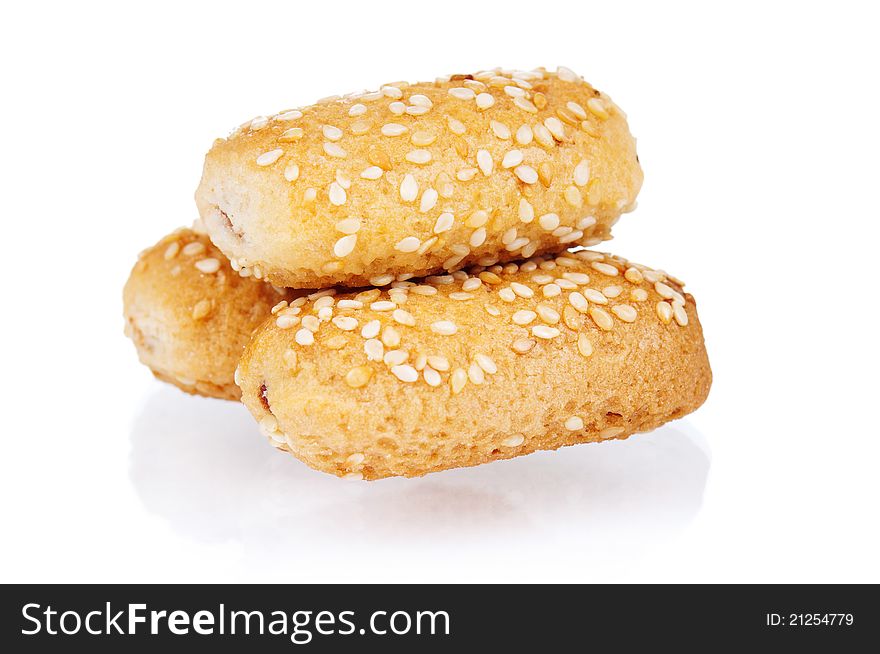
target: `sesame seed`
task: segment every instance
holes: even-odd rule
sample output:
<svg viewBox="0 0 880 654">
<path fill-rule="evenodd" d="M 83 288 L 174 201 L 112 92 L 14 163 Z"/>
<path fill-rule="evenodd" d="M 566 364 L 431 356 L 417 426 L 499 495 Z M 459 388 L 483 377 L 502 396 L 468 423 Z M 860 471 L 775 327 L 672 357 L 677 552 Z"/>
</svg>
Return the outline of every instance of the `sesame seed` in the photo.
<svg viewBox="0 0 880 654">
<path fill-rule="evenodd" d="M 342 233 L 351 235 L 357 233 L 361 227 L 361 222 L 359 218 L 355 217 L 351 217 L 338 221 L 335 226 L 336 230 Z"/>
<path fill-rule="evenodd" d="M 306 346 L 314 344 L 314 337 L 313 332 L 305 328 L 301 328 L 296 332 L 295 336 L 295 340 L 299 345 Z"/>
<path fill-rule="evenodd" d="M 509 85 L 504 87 L 504 91 L 508 96 L 516 98 L 517 97 L 526 97 L 527 94 L 526 91 L 518 87 Z"/>
<path fill-rule="evenodd" d="M 452 335 L 456 333 L 458 329 L 457 325 L 453 322 L 448 320 L 435 321 L 429 326 L 434 333 L 441 335 Z"/>
<path fill-rule="evenodd" d="M 286 130 L 277 138 L 281 142 L 294 142 L 299 140 L 303 137 L 304 133 L 303 129 L 299 127 L 294 127 Z"/>
<path fill-rule="evenodd" d="M 282 329 L 287 329 L 296 325 L 300 323 L 300 319 L 298 316 L 290 314 L 282 314 L 277 317 L 275 322 L 276 326 Z"/>
<path fill-rule="evenodd" d="M 514 172 L 521 181 L 527 184 L 535 184 L 538 180 L 538 175 L 534 168 L 526 165 L 521 165 L 516 167 Z"/>
<path fill-rule="evenodd" d="M 586 334 L 582 332 L 579 334 L 577 344 L 578 350 L 581 355 L 585 357 L 589 357 L 593 352 L 593 348 Z"/>
<path fill-rule="evenodd" d="M 354 331 L 358 326 L 358 322 L 355 318 L 347 316 L 337 316 L 332 319 L 333 324 L 338 328 L 344 331 Z"/>
<path fill-rule="evenodd" d="M 410 383 L 417 381 L 419 376 L 417 371 L 411 365 L 396 365 L 391 368 L 391 371 L 400 381 Z"/>
<path fill-rule="evenodd" d="M 531 143 L 533 139 L 533 131 L 529 125 L 523 124 L 517 129 L 516 134 L 516 140 L 519 144 L 523 145 L 527 145 Z"/>
<path fill-rule="evenodd" d="M 211 301 L 206 299 L 202 299 L 194 305 L 191 316 L 195 320 L 201 320 L 207 317 L 210 313 L 212 309 Z"/>
<path fill-rule="evenodd" d="M 367 112 L 367 108 L 364 104 L 356 103 L 349 108 L 348 115 L 354 117 L 361 116 Z"/>
<path fill-rule="evenodd" d="M 468 378 L 472 383 L 476 385 L 480 385 L 484 383 L 485 379 L 485 375 L 483 370 L 476 362 L 472 362 L 469 366 L 467 372 Z"/>
<path fill-rule="evenodd" d="M 349 472 L 342 476 L 343 479 L 349 481 L 359 481 L 363 480 L 363 472 Z"/>
<path fill-rule="evenodd" d="M 572 431 L 578 431 L 584 428 L 584 423 L 582 419 L 578 416 L 571 416 L 565 421 L 564 425 L 567 430 Z"/>
<path fill-rule="evenodd" d="M 589 312 L 590 315 L 596 325 L 601 329 L 607 331 L 611 330 L 613 327 L 613 322 L 609 314 L 599 307 L 592 307 Z"/>
<path fill-rule="evenodd" d="M 529 113 L 536 114 L 538 111 L 537 107 L 529 100 L 524 97 L 515 97 L 513 101 L 514 105 L 519 108 Z"/>
<path fill-rule="evenodd" d="M 468 376 L 466 372 L 461 368 L 456 368 L 450 376 L 450 383 L 453 394 L 459 394 L 463 389 L 467 382 Z"/>
<path fill-rule="evenodd" d="M 291 162 L 285 169 L 284 176 L 287 181 L 292 182 L 299 178 L 300 171 L 299 166 L 295 163 Z"/>
<path fill-rule="evenodd" d="M 430 276 L 425 279 L 429 284 L 444 285 L 448 285 L 453 283 L 455 278 L 451 275 L 443 275 L 439 276 Z"/>
<path fill-rule="evenodd" d="M 529 287 L 521 283 L 517 282 L 512 282 L 510 286 L 514 293 L 519 296 L 526 299 L 534 297 L 534 291 Z"/>
<path fill-rule="evenodd" d="M 676 298 L 676 296 L 681 297 L 676 291 L 666 284 L 660 281 L 659 281 L 654 284 L 654 289 L 659 295 L 665 299 L 669 299 L 671 300 Z"/>
<path fill-rule="evenodd" d="M 472 291 L 477 289 L 482 286 L 482 281 L 477 277 L 471 277 L 464 281 L 462 285 L 462 290 L 467 291 Z"/>
<path fill-rule="evenodd" d="M 589 304 L 584 295 L 576 291 L 569 294 L 568 298 L 571 305 L 573 307 L 578 311 L 585 314 L 589 308 Z"/>
<path fill-rule="evenodd" d="M 372 166 L 367 168 L 361 172 L 360 177 L 365 179 L 376 180 L 381 178 L 383 174 L 383 170 L 377 166 Z"/>
<path fill-rule="evenodd" d="M 459 170 L 456 174 L 456 178 L 460 181 L 471 181 L 474 177 L 479 169 L 470 167 Z"/>
<path fill-rule="evenodd" d="M 606 439 L 615 438 L 621 435 L 625 432 L 625 428 L 618 426 L 614 426 L 603 429 L 599 433 L 600 439 Z"/>
<path fill-rule="evenodd" d="M 613 298 L 617 297 L 621 294 L 623 289 L 619 286 L 615 285 L 611 285 L 602 289 L 602 293 L 609 298 Z"/>
<path fill-rule="evenodd" d="M 491 285 L 498 285 L 502 283 L 501 278 L 496 274 L 490 271 L 484 271 L 479 273 L 478 277 L 485 283 Z"/>
<path fill-rule="evenodd" d="M 427 362 L 430 366 L 436 370 L 441 371 L 448 371 L 450 367 L 448 359 L 445 357 L 436 355 L 432 355 L 427 357 Z"/>
<path fill-rule="evenodd" d="M 374 338 L 378 335 L 381 328 L 381 324 L 379 320 L 373 320 L 365 324 L 361 331 L 362 337 L 369 339 Z"/>
<path fill-rule="evenodd" d="M 450 130 L 455 134 L 460 135 L 465 133 L 466 129 L 465 125 L 460 121 L 450 116 L 447 116 L 447 122 Z"/>
<path fill-rule="evenodd" d="M 413 202 L 418 196 L 419 189 L 418 184 L 412 174 L 406 174 L 403 179 L 400 185 L 399 191 L 401 199 L 406 202 Z"/>
<path fill-rule="evenodd" d="M 442 382 L 441 375 L 437 371 L 430 367 L 425 367 L 422 374 L 426 383 L 430 386 L 434 387 L 438 387 Z"/>
<path fill-rule="evenodd" d="M 431 153 L 427 150 L 423 149 L 410 150 L 405 156 L 405 159 L 410 162 L 420 165 L 424 165 L 430 162 L 432 157 Z"/>
<path fill-rule="evenodd" d="M 673 303 L 673 314 L 676 322 L 681 326 L 687 326 L 688 322 L 688 316 L 684 308 L 684 306 L 678 303 Z"/>
<path fill-rule="evenodd" d="M 603 120 L 605 120 L 610 117 L 605 104 L 600 98 L 594 97 L 587 100 L 587 110 L 595 116 Z"/>
<path fill-rule="evenodd" d="M 551 283 L 542 287 L 542 293 L 545 297 L 549 298 L 558 296 L 562 293 L 560 286 L 555 283 Z"/>
<path fill-rule="evenodd" d="M 551 231 L 557 228 L 560 223 L 560 219 L 558 215 L 554 213 L 548 213 L 541 216 L 538 220 L 539 223 L 542 228 L 547 231 Z"/>
<path fill-rule="evenodd" d="M 392 350 L 384 354 L 383 360 L 386 365 L 390 367 L 402 364 L 409 358 L 409 352 L 402 350 Z"/>
<path fill-rule="evenodd" d="M 574 179 L 574 183 L 578 186 L 584 186 L 588 183 L 590 176 L 590 162 L 583 158 L 574 169 L 573 177 Z"/>
<path fill-rule="evenodd" d="M 389 85 L 381 86 L 380 92 L 386 97 L 394 99 L 398 99 L 402 97 L 403 93 L 399 87 Z"/>
<path fill-rule="evenodd" d="M 290 110 L 280 114 L 275 117 L 278 121 L 286 121 L 299 119 L 303 116 L 302 112 L 298 110 Z"/>
<path fill-rule="evenodd" d="M 408 131 L 408 128 L 403 125 L 395 123 L 386 123 L 381 127 L 381 132 L 384 136 L 393 137 L 399 136 L 403 134 Z"/>
<path fill-rule="evenodd" d="M 653 284 L 657 282 L 665 280 L 665 276 L 657 271 L 649 270 L 644 270 L 642 271 L 644 279 Z"/>
<path fill-rule="evenodd" d="M 513 323 L 522 326 L 528 325 L 536 319 L 537 315 L 534 311 L 526 310 L 518 310 L 511 317 Z"/>
<path fill-rule="evenodd" d="M 568 204 L 574 207 L 580 207 L 582 204 L 582 198 L 581 193 L 576 186 L 570 185 L 565 190 L 563 196 Z"/>
<path fill-rule="evenodd" d="M 548 148 L 554 147 L 555 143 L 553 136 L 549 130 L 543 125 L 537 124 L 531 129 L 533 129 L 535 140 L 542 145 Z"/>
<path fill-rule="evenodd" d="M 611 310 L 616 316 L 625 322 L 631 323 L 635 321 L 638 315 L 636 309 L 627 304 L 620 304 L 612 307 Z"/>
<path fill-rule="evenodd" d="M 398 101 L 394 101 L 389 104 L 389 108 L 391 112 L 395 115 L 403 115 L 406 109 L 406 105 L 402 102 Z"/>
<path fill-rule="evenodd" d="M 330 125 L 324 125 L 322 128 L 322 133 L 324 137 L 330 141 L 337 141 L 342 138 L 343 134 L 342 130 L 337 127 Z"/>
<path fill-rule="evenodd" d="M 532 327 L 532 335 L 538 338 L 545 339 L 551 339 L 559 336 L 561 332 L 556 328 L 543 325 L 539 325 Z"/>
<path fill-rule="evenodd" d="M 406 107 L 406 112 L 408 115 L 417 116 L 422 115 L 428 112 L 430 108 L 416 105 Z"/>
<path fill-rule="evenodd" d="M 301 322 L 302 326 L 310 331 L 315 332 L 320 328 L 320 322 L 319 318 L 313 315 L 307 315 L 302 318 Z"/>
<path fill-rule="evenodd" d="M 590 278 L 587 274 L 583 273 L 573 272 L 567 271 L 562 273 L 562 278 L 570 281 L 578 285 L 585 285 L 590 282 Z"/>
<path fill-rule="evenodd" d="M 453 87 L 448 90 L 449 95 L 458 99 L 465 100 L 470 100 L 475 98 L 475 94 L 473 90 L 465 87 Z"/>
<path fill-rule="evenodd" d="M 510 436 L 502 441 L 501 445 L 505 447 L 517 447 L 521 445 L 524 441 L 524 436 L 520 434 Z"/>
<path fill-rule="evenodd" d="M 663 324 L 669 324 L 673 317 L 673 310 L 672 306 L 668 303 L 664 301 L 659 301 L 656 306 L 656 311 L 659 318 Z"/>
<path fill-rule="evenodd" d="M 495 98 L 491 94 L 483 92 L 476 96 L 476 105 L 480 110 L 484 110 L 489 108 L 495 104 Z"/>
<path fill-rule="evenodd" d="M 636 288 L 631 291 L 630 296 L 631 300 L 638 302 L 641 302 L 647 300 L 648 294 L 646 290 L 641 288 Z"/>
<path fill-rule="evenodd" d="M 517 227 L 511 227 L 502 234 L 502 244 L 508 245 L 516 240 L 517 234 Z"/>
<path fill-rule="evenodd" d="M 514 291 L 510 288 L 505 287 L 499 291 L 499 297 L 506 302 L 514 302 L 516 299 L 516 295 Z"/>
<path fill-rule="evenodd" d="M 360 309 L 363 307 L 363 303 L 357 300 L 345 299 L 338 301 L 337 306 L 340 309 Z"/>
<path fill-rule="evenodd" d="M 520 354 L 524 354 L 530 351 L 535 345 L 536 341 L 526 338 L 521 339 L 517 339 L 512 343 L 511 347 L 516 353 Z"/>
<path fill-rule="evenodd" d="M 344 205 L 347 199 L 347 195 L 345 189 L 337 182 L 335 181 L 330 184 L 328 195 L 331 204 L 338 206 Z"/>
<path fill-rule="evenodd" d="M 396 304 L 390 301 L 383 301 L 372 302 L 370 306 L 371 310 L 379 312 L 388 311 L 392 311 L 396 308 Z"/>
<path fill-rule="evenodd" d="M 382 331 L 381 339 L 385 346 L 390 347 L 396 347 L 400 344 L 401 336 L 399 331 L 389 324 Z"/>
<path fill-rule="evenodd" d="M 595 261 L 591 263 L 591 267 L 595 270 L 599 272 L 608 276 L 618 276 L 618 269 L 612 265 L 601 262 Z"/>
<path fill-rule="evenodd" d="M 260 155 L 255 159 L 258 166 L 267 166 L 276 162 L 283 154 L 283 150 L 280 148 L 276 148 Z"/>
<path fill-rule="evenodd" d="M 168 245 L 164 252 L 163 256 L 165 260 L 171 260 L 177 255 L 180 250 L 180 245 L 178 241 L 174 241 Z"/>
<path fill-rule="evenodd" d="M 489 176 L 493 172 L 494 164 L 491 154 L 486 149 L 479 149 L 476 157 L 479 168 L 485 176 Z"/>
<path fill-rule="evenodd" d="M 349 255 L 354 250 L 357 239 L 357 234 L 350 234 L 337 240 L 333 249 L 334 255 L 339 258 L 343 258 Z"/>
<path fill-rule="evenodd" d="M 330 142 L 324 142 L 323 145 L 324 152 L 329 156 L 337 158 L 343 158 L 347 157 L 347 152 L 342 148 L 338 144 Z"/>
<path fill-rule="evenodd" d="M 523 154 L 519 149 L 514 149 L 506 152 L 502 160 L 502 167 L 507 169 L 515 167 L 521 164 L 523 160 Z"/>
<path fill-rule="evenodd" d="M 588 288 L 583 291 L 586 298 L 592 302 L 597 304 L 604 305 L 608 303 L 606 296 L 600 292 L 592 288 Z"/>
<path fill-rule="evenodd" d="M 220 267 L 220 261 L 215 258 L 206 258 L 195 262 L 195 267 L 201 272 L 208 274 L 214 273 L 218 271 Z"/>
<path fill-rule="evenodd" d="M 490 123 L 490 127 L 496 137 L 503 140 L 507 140 L 511 138 L 511 133 L 509 127 L 503 123 L 493 120 Z"/>
<path fill-rule="evenodd" d="M 382 361 L 384 354 L 384 346 L 382 342 L 376 338 L 368 338 L 364 344 L 364 351 L 369 361 Z"/>
<path fill-rule="evenodd" d="M 487 236 L 487 232 L 485 227 L 481 227 L 473 231 L 469 240 L 471 247 L 478 247 L 482 245 L 485 241 Z"/>
<path fill-rule="evenodd" d="M 370 121 L 364 120 L 358 120 L 351 123 L 349 127 L 352 134 L 358 136 L 366 134 L 370 129 L 372 125 Z"/>
<path fill-rule="evenodd" d="M 563 66 L 558 66 L 556 73 L 558 78 L 563 81 L 572 83 L 579 81 L 580 78 L 578 76 L 575 72 L 568 68 Z"/>
<path fill-rule="evenodd" d="M 544 126 L 556 140 L 562 141 L 565 137 L 564 127 L 559 119 L 555 117 L 549 117 L 543 122 Z"/>
<path fill-rule="evenodd" d="M 397 309 L 393 312 L 392 317 L 397 323 L 409 326 L 414 326 L 416 321 L 414 317 L 408 312 L 402 309 Z"/>
<path fill-rule="evenodd" d="M 557 324 L 560 319 L 560 314 L 553 308 L 545 304 L 538 304 L 536 307 L 537 314 L 546 324 Z"/>
<path fill-rule="evenodd" d="M 426 96 L 422 94 L 413 94 L 409 99 L 410 104 L 417 106 L 428 108 L 433 108 L 433 102 Z"/>
<path fill-rule="evenodd" d="M 414 252 L 421 246 L 421 242 L 417 237 L 409 236 L 399 241 L 395 246 L 396 250 L 407 253 Z"/>
</svg>

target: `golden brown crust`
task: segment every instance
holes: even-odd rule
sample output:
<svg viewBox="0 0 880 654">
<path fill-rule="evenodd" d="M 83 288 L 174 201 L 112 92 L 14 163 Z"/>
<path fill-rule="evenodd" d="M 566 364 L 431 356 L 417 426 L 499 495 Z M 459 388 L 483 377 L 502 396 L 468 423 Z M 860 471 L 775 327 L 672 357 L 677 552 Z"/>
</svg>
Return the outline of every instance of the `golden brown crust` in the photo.
<svg viewBox="0 0 880 654">
<path fill-rule="evenodd" d="M 241 392 L 232 380 L 238 359 L 254 328 L 262 322 L 276 303 L 292 295 L 288 292 L 279 293 L 268 284 L 241 277 L 232 270 L 228 261 L 205 235 L 184 228 L 167 236 L 141 254 L 129 277 L 123 292 L 125 332 L 133 341 L 141 361 L 151 369 L 157 378 L 175 385 L 188 393 L 237 401 Z"/>
<path fill-rule="evenodd" d="M 632 209 L 642 180 L 633 140 L 622 112 L 604 95 L 564 68 L 553 74 L 540 69 L 531 72 L 489 71 L 429 83 L 385 85 L 380 92 L 331 99 L 312 106 L 250 121 L 227 138 L 218 140 L 208 154 L 195 200 L 212 239 L 229 256 L 235 268 L 282 286 L 301 288 L 384 285 L 393 280 L 527 257 L 579 245 L 594 245 L 610 237 L 610 228 L 622 212 Z"/>
<path fill-rule="evenodd" d="M 279 311 L 256 332 L 241 358 L 238 378 L 244 402 L 274 446 L 289 451 L 314 468 L 340 476 L 373 479 L 396 475 L 415 476 L 451 467 L 468 466 L 571 444 L 621 438 L 650 429 L 695 410 L 708 395 L 711 374 L 693 298 L 683 293 L 681 282 L 659 271 L 589 250 L 457 273 L 445 277 L 395 284 L 391 288 L 299 299 Z"/>
</svg>

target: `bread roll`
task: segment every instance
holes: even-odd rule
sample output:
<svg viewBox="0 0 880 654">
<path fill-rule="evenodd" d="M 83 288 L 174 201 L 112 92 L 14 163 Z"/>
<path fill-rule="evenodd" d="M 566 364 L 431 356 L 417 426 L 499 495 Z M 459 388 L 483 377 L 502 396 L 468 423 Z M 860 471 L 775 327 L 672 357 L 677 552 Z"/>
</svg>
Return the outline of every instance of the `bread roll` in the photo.
<svg viewBox="0 0 880 654">
<path fill-rule="evenodd" d="M 207 155 L 196 197 L 199 211 L 214 243 L 231 259 L 234 268 L 284 287 L 379 286 L 416 276 L 515 259 L 605 240 L 620 214 L 633 208 L 643 177 L 624 114 L 606 96 L 563 67 L 556 73 L 494 70 L 442 78 L 430 83 L 384 85 L 379 91 L 327 99 L 315 105 L 255 119 L 237 129 L 228 139 L 219 139 Z"/>
<path fill-rule="evenodd" d="M 179 229 L 140 254 L 123 291 L 125 332 L 134 342 L 141 362 L 148 366 L 157 378 L 175 385 L 188 393 L 237 401 L 241 393 L 232 379 L 243 348 L 255 327 L 265 320 L 274 304 L 294 295 L 286 291 L 279 292 L 268 284 L 241 277 L 230 268 L 228 260 L 213 246 L 207 236 L 188 229 Z"/>
<path fill-rule="evenodd" d="M 297 299 L 261 327 L 245 349 L 236 378 L 243 391 L 242 399 L 272 444 L 319 470 L 351 478 L 376 479 L 395 475 L 414 476 L 453 467 L 473 465 L 572 444 L 620 438 L 651 429 L 695 410 L 707 396 L 712 377 L 694 302 L 675 278 L 614 256 L 584 250 L 573 254 L 469 270 L 416 282 L 397 282 L 388 288 L 338 294 L 328 289 L 316 300 Z"/>
</svg>

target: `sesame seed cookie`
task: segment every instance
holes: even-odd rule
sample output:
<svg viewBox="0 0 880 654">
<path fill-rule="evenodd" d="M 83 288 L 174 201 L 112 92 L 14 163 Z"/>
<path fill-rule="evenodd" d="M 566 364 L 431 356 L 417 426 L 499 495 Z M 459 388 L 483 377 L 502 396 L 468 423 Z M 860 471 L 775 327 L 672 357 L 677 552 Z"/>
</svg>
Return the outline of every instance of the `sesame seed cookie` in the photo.
<svg viewBox="0 0 880 654">
<path fill-rule="evenodd" d="M 555 72 L 494 70 L 444 77 L 429 83 L 384 85 L 377 91 L 325 99 L 317 104 L 251 120 L 215 143 L 206 157 L 196 202 L 212 241 L 229 257 L 235 270 L 288 288 L 379 285 L 479 264 L 486 266 L 581 245 L 593 246 L 610 237 L 610 228 L 622 213 L 633 209 L 643 176 L 624 113 L 607 96 L 564 67 Z"/>
<path fill-rule="evenodd" d="M 231 400 L 238 400 L 241 392 L 232 379 L 239 357 L 252 332 L 270 313 L 274 304 L 295 294 L 285 291 L 278 291 L 268 284 L 241 277 L 232 270 L 228 261 L 205 235 L 186 229 L 179 229 L 140 254 L 123 291 L 125 333 L 134 343 L 140 359 L 157 378 L 175 385 L 188 393 Z"/>
<path fill-rule="evenodd" d="M 711 373 L 693 297 L 683 291 L 683 283 L 667 274 L 611 255 L 585 250 L 395 283 L 387 288 L 345 292 L 330 289 L 285 304 L 259 329 L 245 350 L 236 375 L 244 402 L 271 443 L 320 471 L 355 479 L 414 476 L 454 467 L 469 466 L 573 444 L 629 437 L 696 410 L 708 395 Z"/>
</svg>

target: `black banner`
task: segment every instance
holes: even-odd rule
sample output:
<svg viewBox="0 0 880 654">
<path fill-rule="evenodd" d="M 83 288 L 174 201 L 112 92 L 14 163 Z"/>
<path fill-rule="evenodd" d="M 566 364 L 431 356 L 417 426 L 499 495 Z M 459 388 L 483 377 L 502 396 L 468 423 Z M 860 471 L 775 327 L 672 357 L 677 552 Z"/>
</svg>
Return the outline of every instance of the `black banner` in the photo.
<svg viewBox="0 0 880 654">
<path fill-rule="evenodd" d="M 62 650 L 83 645 L 91 652 L 114 652 L 136 643 L 171 653 L 209 645 L 212 651 L 338 651 L 344 648 L 370 647 L 391 651 L 432 652 L 485 644 L 514 651 L 571 649 L 586 651 L 598 643 L 612 642 L 618 652 L 641 646 L 710 651 L 720 646 L 765 644 L 771 646 L 813 648 L 876 648 L 880 602 L 876 586 L 810 585 L 768 586 L 741 585 L 613 586 L 490 586 L 212 585 L 190 586 L 147 585 L 24 585 L 2 587 L 0 644 L 5 652 Z"/>
</svg>

